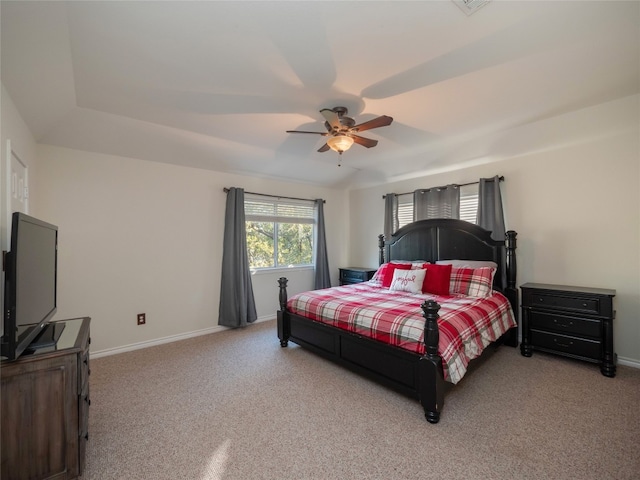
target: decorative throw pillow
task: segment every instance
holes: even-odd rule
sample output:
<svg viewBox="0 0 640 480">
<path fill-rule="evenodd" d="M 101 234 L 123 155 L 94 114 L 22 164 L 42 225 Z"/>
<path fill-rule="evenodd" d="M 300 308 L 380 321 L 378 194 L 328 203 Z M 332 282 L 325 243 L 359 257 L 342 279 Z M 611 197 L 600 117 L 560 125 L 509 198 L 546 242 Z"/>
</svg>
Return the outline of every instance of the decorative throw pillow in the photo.
<svg viewBox="0 0 640 480">
<path fill-rule="evenodd" d="M 450 283 L 450 294 L 460 294 L 475 297 L 486 297 L 492 295 L 492 289 L 493 279 L 496 269 L 488 267 L 472 268 L 468 268 L 452 267 Z"/>
<path fill-rule="evenodd" d="M 452 265 L 441 265 L 425 263 L 423 267 L 426 271 L 426 273 L 422 288 L 422 293 L 429 293 L 437 295 L 449 295 Z"/>
<path fill-rule="evenodd" d="M 405 264 L 388 263 L 382 278 L 382 286 L 387 288 L 391 285 L 393 278 L 395 270 L 411 270 L 411 263 Z"/>
<path fill-rule="evenodd" d="M 378 268 L 376 272 L 371 279 L 371 281 L 375 282 L 381 285 L 382 283 L 383 277 L 385 274 L 386 270 L 388 267 L 388 263 L 382 263 Z"/>
<path fill-rule="evenodd" d="M 390 286 L 390 290 L 405 291 L 412 293 L 421 293 L 426 271 L 422 269 L 420 270 L 416 270 L 396 269 L 394 272 L 392 281 Z"/>
</svg>

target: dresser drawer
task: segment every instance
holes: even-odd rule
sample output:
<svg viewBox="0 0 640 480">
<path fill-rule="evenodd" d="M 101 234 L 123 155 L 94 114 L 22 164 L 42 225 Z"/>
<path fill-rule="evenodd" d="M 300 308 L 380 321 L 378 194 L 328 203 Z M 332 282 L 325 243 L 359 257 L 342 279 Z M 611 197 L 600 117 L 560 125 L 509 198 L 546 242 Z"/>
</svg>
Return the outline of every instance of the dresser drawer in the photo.
<svg viewBox="0 0 640 480">
<path fill-rule="evenodd" d="M 538 347 L 542 349 L 546 349 L 558 353 L 563 353 L 591 359 L 595 360 L 599 360 L 601 356 L 601 345 L 600 341 L 573 337 L 572 336 L 557 334 L 535 330 L 531 329 L 531 343 L 534 348 Z"/>
<path fill-rule="evenodd" d="M 90 370 L 90 350 L 89 352 L 90 337 L 88 337 L 83 349 L 78 356 L 78 381 L 80 386 L 78 400 L 78 411 L 79 415 L 78 424 L 78 466 L 80 475 L 84 474 L 85 466 L 86 452 L 89 435 L 88 430 L 89 407 L 91 403 L 90 396 L 90 386 L 89 382 Z"/>
<path fill-rule="evenodd" d="M 352 268 L 340 268 L 340 285 L 365 282 L 371 279 L 375 273 L 376 269 L 367 269 L 351 267 Z"/>
<path fill-rule="evenodd" d="M 551 293 L 531 292 L 526 305 L 532 307 L 556 309 L 567 309 L 597 315 L 601 313 L 601 304 L 600 299 L 592 297 L 579 297 L 575 295 L 566 295 Z"/>
<path fill-rule="evenodd" d="M 88 382 L 88 378 L 90 374 L 90 370 L 89 349 L 87 348 L 79 354 L 78 359 L 78 392 L 83 392 L 85 386 Z"/>
<path fill-rule="evenodd" d="M 78 404 L 79 412 L 79 437 L 86 437 L 88 433 L 88 423 L 89 409 L 91 402 L 90 398 L 89 389 L 87 388 L 78 398 L 79 406 Z"/>
<path fill-rule="evenodd" d="M 531 327 L 532 329 L 549 331 L 572 335 L 600 338 L 602 334 L 602 322 L 598 320 L 582 318 L 552 313 L 536 311 L 531 311 L 530 316 Z"/>
</svg>

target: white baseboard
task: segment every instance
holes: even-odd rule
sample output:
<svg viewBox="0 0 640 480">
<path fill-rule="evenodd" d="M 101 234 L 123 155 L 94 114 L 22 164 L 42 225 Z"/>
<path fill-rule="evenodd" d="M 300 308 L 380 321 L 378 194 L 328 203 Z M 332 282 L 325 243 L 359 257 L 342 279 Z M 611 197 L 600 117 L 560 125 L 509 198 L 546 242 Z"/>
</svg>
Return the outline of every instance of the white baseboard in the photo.
<svg viewBox="0 0 640 480">
<path fill-rule="evenodd" d="M 164 344 L 204 335 L 221 332 L 230 329 L 221 325 L 194 331 L 146 341 L 113 348 L 90 352 L 91 358 L 98 358 L 127 352 Z M 258 323 L 276 319 L 273 315 L 260 317 L 253 323 Z"/>
<path fill-rule="evenodd" d="M 208 334 L 224 331 L 230 329 L 227 327 L 219 326 L 215 326 L 209 328 L 185 333 L 161 338 L 113 348 L 98 351 L 90 353 L 92 358 L 98 358 L 141 349 L 182 340 Z M 617 364 L 640 369 L 640 361 L 624 357 L 618 357 Z M 277 317 L 270 315 L 257 318 L 256 323 L 273 320 Z"/>
<path fill-rule="evenodd" d="M 629 366 L 631 367 L 640 369 L 640 361 L 633 359 L 622 357 L 618 357 L 618 362 L 616 362 L 620 365 Z"/>
</svg>

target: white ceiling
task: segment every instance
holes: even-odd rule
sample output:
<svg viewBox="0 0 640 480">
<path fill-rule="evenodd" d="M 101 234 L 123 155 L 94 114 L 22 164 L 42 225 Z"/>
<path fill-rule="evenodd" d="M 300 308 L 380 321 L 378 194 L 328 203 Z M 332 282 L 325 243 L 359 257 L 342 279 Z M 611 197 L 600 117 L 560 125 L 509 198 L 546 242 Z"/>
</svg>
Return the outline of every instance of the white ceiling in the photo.
<svg viewBox="0 0 640 480">
<path fill-rule="evenodd" d="M 550 1 L 493 1 L 469 17 L 451 1 L 194 2 L 149 1 L 143 2 L 1 2 L 1 80 L 38 142 L 90 151 L 228 172 L 248 174 L 332 186 L 345 186 L 385 180 L 443 164 L 440 156 L 447 146 L 640 92 L 640 2 Z M 325 131 L 319 109 L 345 105 L 358 124 L 383 114 L 394 117 L 393 125 L 361 133 L 380 142 L 370 150 L 355 144 L 344 156 L 339 168 L 336 152 L 317 153 L 326 137 L 284 133 L 293 129 Z"/>
</svg>

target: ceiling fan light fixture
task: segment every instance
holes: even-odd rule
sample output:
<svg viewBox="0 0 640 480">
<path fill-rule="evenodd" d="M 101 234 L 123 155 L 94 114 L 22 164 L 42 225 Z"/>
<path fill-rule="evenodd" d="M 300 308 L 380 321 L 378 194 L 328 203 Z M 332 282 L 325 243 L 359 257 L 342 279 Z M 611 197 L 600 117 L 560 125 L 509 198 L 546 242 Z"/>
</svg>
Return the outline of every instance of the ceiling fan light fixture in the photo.
<svg viewBox="0 0 640 480">
<path fill-rule="evenodd" d="M 345 135 L 336 135 L 338 136 L 333 136 L 328 139 L 326 143 L 328 144 L 331 149 L 341 154 L 349 149 L 353 145 L 354 141 L 352 137 Z"/>
</svg>

